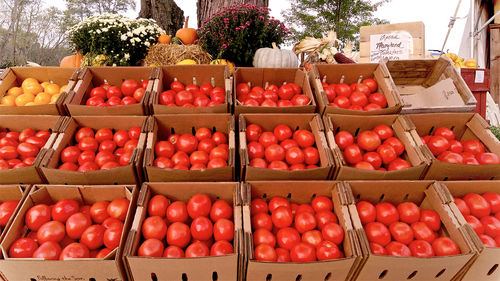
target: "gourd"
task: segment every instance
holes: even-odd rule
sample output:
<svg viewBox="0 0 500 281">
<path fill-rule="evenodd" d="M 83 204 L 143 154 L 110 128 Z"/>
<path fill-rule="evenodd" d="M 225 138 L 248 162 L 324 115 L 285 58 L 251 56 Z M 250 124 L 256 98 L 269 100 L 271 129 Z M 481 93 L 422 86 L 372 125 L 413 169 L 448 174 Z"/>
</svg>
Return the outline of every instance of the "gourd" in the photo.
<svg viewBox="0 0 500 281">
<path fill-rule="evenodd" d="M 210 64 L 214 64 L 227 65 L 229 69 L 230 75 L 232 75 L 235 67 L 234 63 L 224 59 L 216 59 L 211 61 Z"/>
<path fill-rule="evenodd" d="M 176 32 L 176 37 L 178 37 L 182 42 L 182 43 L 186 45 L 194 43 L 198 37 L 197 34 L 196 29 L 192 28 L 188 28 L 188 24 L 189 16 L 187 16 L 185 22 L 184 28 L 180 29 Z"/>
<path fill-rule="evenodd" d="M 77 53 L 77 54 L 64 57 L 61 61 L 60 63 L 60 67 L 80 67 L 81 65 L 82 60 L 83 56 L 81 54 Z"/>
<path fill-rule="evenodd" d="M 261 48 L 257 50 L 254 56 L 253 63 L 253 67 L 264 68 L 294 68 L 298 67 L 298 59 L 294 52 L 290 50 L 279 49 L 274 42 L 272 44 L 273 48 Z"/>
</svg>

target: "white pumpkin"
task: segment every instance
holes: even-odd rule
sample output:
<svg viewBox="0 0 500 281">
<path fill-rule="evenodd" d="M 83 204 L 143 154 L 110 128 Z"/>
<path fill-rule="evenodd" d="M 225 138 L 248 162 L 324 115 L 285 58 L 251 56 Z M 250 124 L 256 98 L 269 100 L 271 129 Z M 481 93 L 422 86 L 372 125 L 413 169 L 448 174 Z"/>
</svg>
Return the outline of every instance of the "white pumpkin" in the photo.
<svg viewBox="0 0 500 281">
<path fill-rule="evenodd" d="M 289 50 L 283 50 L 278 48 L 274 42 L 272 44 L 273 48 L 261 48 L 257 50 L 254 56 L 253 63 L 253 67 L 264 68 L 298 68 L 298 59 L 296 55 L 293 51 Z"/>
</svg>

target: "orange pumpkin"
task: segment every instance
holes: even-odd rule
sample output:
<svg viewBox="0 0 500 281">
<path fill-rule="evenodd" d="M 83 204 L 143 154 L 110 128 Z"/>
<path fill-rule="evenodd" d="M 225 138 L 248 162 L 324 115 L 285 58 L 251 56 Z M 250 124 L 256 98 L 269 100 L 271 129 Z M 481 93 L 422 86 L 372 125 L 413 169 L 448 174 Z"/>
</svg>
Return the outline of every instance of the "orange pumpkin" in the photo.
<svg viewBox="0 0 500 281">
<path fill-rule="evenodd" d="M 60 63 L 60 67 L 79 67 L 81 66 L 81 62 L 83 58 L 83 57 L 81 54 L 77 53 L 77 54 L 64 57 L 61 61 Z"/>
<path fill-rule="evenodd" d="M 158 39 L 158 43 L 163 44 L 170 44 L 171 38 L 169 35 L 163 34 L 161 35 L 160 35 Z"/>
<path fill-rule="evenodd" d="M 176 37 L 180 38 L 183 44 L 188 45 L 188 44 L 192 44 L 196 41 L 198 37 L 197 34 L 196 29 L 192 28 L 188 28 L 188 24 L 189 16 L 187 16 L 185 22 L 184 28 L 180 29 L 176 32 Z"/>
</svg>

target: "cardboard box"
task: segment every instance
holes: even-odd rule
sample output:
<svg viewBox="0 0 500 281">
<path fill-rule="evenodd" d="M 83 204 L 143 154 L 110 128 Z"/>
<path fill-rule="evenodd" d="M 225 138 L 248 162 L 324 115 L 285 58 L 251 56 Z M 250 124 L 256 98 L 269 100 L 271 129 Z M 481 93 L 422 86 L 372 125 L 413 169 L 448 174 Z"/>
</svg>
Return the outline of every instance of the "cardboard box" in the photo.
<svg viewBox="0 0 500 281">
<path fill-rule="evenodd" d="M 247 280 L 257 281 L 304 280 L 351 280 L 353 274 L 361 259 L 361 250 L 349 216 L 348 208 L 341 190 L 337 188 L 336 182 L 328 181 L 309 181 L 305 182 L 289 181 L 257 182 L 250 182 L 244 184 L 242 189 L 243 193 L 243 217 L 245 236 L 245 262 L 244 273 Z M 346 258 L 324 261 L 301 263 L 293 263 L 261 262 L 254 259 L 254 251 L 250 211 L 250 203 L 252 199 L 257 198 L 269 199 L 275 196 L 282 196 L 297 204 L 310 203 L 313 198 L 320 195 L 331 197 L 333 201 L 334 211 L 338 218 L 339 224 L 344 229 L 344 240 L 341 246 Z"/>
<path fill-rule="evenodd" d="M 29 115 L 67 115 L 63 103 L 68 93 L 74 88 L 80 69 L 78 68 L 41 67 L 12 67 L 3 72 L 0 78 L 0 100 L 5 95 L 10 88 L 21 85 L 24 79 L 31 77 L 37 79 L 40 83 L 44 81 L 52 81 L 60 86 L 67 85 L 66 89 L 61 94 L 55 104 L 16 107 L 4 106 L 0 107 L 0 114 Z"/>
<path fill-rule="evenodd" d="M 62 133 L 59 134 L 52 147 L 45 154 L 41 164 L 41 170 L 48 183 L 55 184 L 136 184 L 142 180 L 142 162 L 143 152 L 146 140 L 146 125 L 148 117 L 140 116 L 76 116 L 74 117 L 67 117 L 65 123 L 61 129 Z M 60 155 L 63 149 L 70 145 L 74 144 L 74 136 L 80 127 L 88 127 L 97 130 L 103 128 L 109 128 L 114 131 L 119 130 L 127 130 L 136 126 L 141 127 L 142 131 L 137 145 L 132 154 L 130 162 L 128 166 L 122 166 L 106 170 L 101 170 L 85 172 L 59 170 L 60 162 Z"/>
<path fill-rule="evenodd" d="M 234 120 L 232 116 L 228 114 L 175 114 L 170 115 L 157 115 L 153 116 L 150 123 L 146 147 L 144 155 L 144 169 L 147 176 L 147 181 L 153 182 L 172 181 L 230 181 L 234 180 L 235 174 L 235 157 L 236 149 L 234 127 Z M 171 134 L 180 134 L 193 133 L 198 129 L 203 127 L 211 128 L 213 132 L 219 131 L 227 134 L 228 138 L 229 153 L 228 160 L 228 166 L 220 168 L 205 169 L 190 171 L 174 169 L 166 169 L 152 166 L 155 158 L 154 151 L 155 144 L 160 140 L 167 140 Z"/>
<path fill-rule="evenodd" d="M 472 281 L 476 280 L 489 281 L 498 280 L 500 277 L 500 271 L 498 270 L 498 266 L 500 254 L 500 248 L 486 248 L 474 231 L 470 228 L 468 233 L 474 243 L 478 254 L 473 261 L 464 268 L 462 275 L 463 281 Z M 465 219 L 454 202 L 454 197 L 462 197 L 469 193 L 475 193 L 482 194 L 486 192 L 491 192 L 500 193 L 500 181 L 460 181 L 454 182 L 448 181 L 437 183 L 437 185 L 443 191 L 442 202 L 448 204 L 460 225 L 465 225 L 469 226 Z"/>
<path fill-rule="evenodd" d="M 68 111 L 71 116 L 104 115 L 147 115 L 147 104 L 154 82 L 151 77 L 153 68 L 149 67 L 87 67 L 79 74 L 77 82 L 73 90 L 69 92 L 64 102 Z M 142 80 L 149 80 L 149 83 L 140 102 L 132 105 L 122 105 L 109 107 L 85 106 L 87 100 L 90 96 L 90 91 L 94 88 L 106 83 L 111 85 L 120 87 L 123 81 L 128 79 L 134 79 L 139 82 Z"/>
<path fill-rule="evenodd" d="M 420 179 L 424 172 L 430 162 L 422 153 L 415 143 L 409 131 L 414 128 L 412 124 L 400 116 L 396 115 L 362 116 L 328 114 L 324 117 L 324 121 L 326 128 L 326 133 L 330 148 L 335 160 L 335 173 L 333 178 L 339 180 L 398 180 L 405 179 L 409 180 L 416 179 Z M 348 166 L 340 149 L 335 142 L 335 134 L 342 130 L 350 132 L 356 138 L 360 132 L 372 129 L 381 124 L 387 125 L 393 129 L 394 135 L 405 145 L 405 153 L 400 157 L 410 162 L 412 168 L 401 170 L 393 171 L 364 170 Z"/>
<path fill-rule="evenodd" d="M 411 60 L 387 61 L 387 67 L 401 97 L 404 105 L 401 112 L 405 114 L 416 113 L 445 112 L 470 112 L 474 110 L 476 106 L 476 101 L 469 88 L 454 66 L 449 58 L 441 57 L 437 59 Z"/>
<path fill-rule="evenodd" d="M 236 93 L 234 94 L 235 116 L 239 116 L 239 114 L 256 113 L 316 113 L 316 104 L 307 75 L 303 70 L 295 68 L 266 68 L 238 67 L 234 74 L 234 90 L 241 83 L 250 83 L 250 87 L 259 86 L 264 88 L 266 84 L 274 84 L 279 87 L 286 82 L 289 83 L 293 82 L 302 88 L 302 94 L 307 95 L 310 99 L 310 104 L 303 106 L 279 107 L 246 106 L 237 100 Z"/>
<path fill-rule="evenodd" d="M 155 280 L 209 280 L 236 281 L 239 271 L 239 261 L 243 244 L 243 236 L 241 212 L 240 184 L 232 182 L 220 183 L 198 182 L 187 182 L 185 183 L 144 183 L 141 189 L 137 209 L 132 227 L 127 239 L 124 254 L 124 259 L 127 265 L 128 276 L 130 281 Z M 194 194 L 203 193 L 209 196 L 212 200 L 221 199 L 233 205 L 235 231 L 233 243 L 234 254 L 214 257 L 190 258 L 154 258 L 137 256 L 137 250 L 142 242 L 141 231 L 142 224 L 147 215 L 147 207 L 151 197 L 159 194 L 164 195 L 172 201 L 182 201 L 187 202 Z"/>
<path fill-rule="evenodd" d="M 313 66 L 312 70 L 309 74 L 310 80 L 315 92 L 316 98 L 318 103 L 319 113 L 324 114 L 340 114 L 363 115 L 382 115 L 399 113 L 402 107 L 402 102 L 395 85 L 385 64 L 337 64 L 333 65 L 323 64 L 318 64 Z M 326 82 L 329 84 L 339 83 L 343 77 L 344 75 L 344 83 L 350 84 L 357 83 L 360 77 L 367 78 L 372 78 L 376 80 L 379 87 L 378 92 L 383 94 L 386 97 L 388 106 L 380 110 L 366 111 L 351 110 L 330 106 L 321 82 Z"/>
<path fill-rule="evenodd" d="M 375 280 L 379 279 L 399 281 L 408 279 L 420 281 L 437 280 L 450 280 L 472 259 L 476 252 L 464 226 L 459 225 L 456 219 L 451 213 L 450 208 L 441 202 L 439 193 L 432 184 L 432 181 L 348 181 L 344 186 L 347 191 L 351 190 L 353 192 L 346 192 L 350 200 L 349 210 L 354 228 L 358 235 L 363 253 L 363 263 L 355 275 L 356 280 Z M 424 209 L 432 209 L 440 215 L 442 224 L 440 232 L 442 236 L 449 236 L 460 248 L 462 254 L 451 256 L 439 256 L 429 258 L 385 256 L 372 254 L 369 246 L 369 242 L 360 220 L 355 203 L 361 200 L 365 200 L 372 203 L 389 202 L 396 205 L 406 201 L 413 202 Z"/>
<path fill-rule="evenodd" d="M 5 279 L 10 281 L 19 280 L 126 280 L 121 257 L 126 238 L 130 227 L 135 209 L 138 191 L 136 186 L 115 185 L 111 186 L 53 185 L 35 185 L 23 203 L 17 215 L 8 230 L 0 246 L 4 258 L 0 262 L 0 271 Z M 103 259 L 90 258 L 61 261 L 50 261 L 32 258 L 12 259 L 8 257 L 8 249 L 15 240 L 27 234 L 27 228 L 24 223 L 25 214 L 33 206 L 41 203 L 50 205 L 62 199 L 74 199 L 83 204 L 92 204 L 99 201 L 107 200 L 111 201 L 118 198 L 127 198 L 130 203 L 120 242 L 120 246 L 109 254 Z"/>
<path fill-rule="evenodd" d="M 149 101 L 150 112 L 156 114 L 183 114 L 206 113 L 231 113 L 232 107 L 232 86 L 227 66 L 221 65 L 182 65 L 178 66 L 167 66 L 155 69 L 156 78 Z M 224 103 L 213 107 L 192 107 L 170 106 L 159 104 L 159 95 L 163 92 L 170 89 L 170 85 L 175 79 L 185 85 L 192 84 L 199 86 L 208 83 L 215 87 L 220 87 L 226 90 L 226 99 Z"/>
<path fill-rule="evenodd" d="M 318 114 L 243 114 L 239 116 L 239 139 L 240 145 L 239 149 L 240 161 L 240 177 L 246 181 L 255 180 L 323 180 L 330 179 L 334 164 L 332 156 L 328 146 L 324 132 L 323 122 Z M 250 160 L 248 155 L 246 135 L 246 127 L 250 124 L 256 124 L 261 126 L 264 131 L 273 131 L 274 127 L 280 124 L 284 124 L 288 126 L 293 130 L 302 129 L 310 130 L 315 136 L 315 143 L 319 153 L 320 159 L 319 168 L 294 171 L 282 171 L 264 168 L 258 168 L 249 166 Z"/>
<path fill-rule="evenodd" d="M 413 139 L 427 159 L 431 160 L 430 166 L 426 172 L 425 179 L 444 180 L 487 180 L 500 179 L 500 164 L 492 165 L 477 165 L 455 164 L 437 160 L 430 151 L 428 147 L 421 140 L 419 136 L 433 134 L 438 127 L 445 127 L 451 129 L 455 134 L 456 138 L 461 141 L 463 140 L 478 139 L 483 143 L 487 151 L 492 152 L 500 156 L 500 141 L 489 131 L 489 126 L 483 118 L 477 114 L 473 113 L 436 113 L 430 114 L 408 115 L 406 118 L 410 120 L 415 126 L 415 131 L 412 132 Z"/>
<path fill-rule="evenodd" d="M 20 202 L 19 203 L 5 227 L 0 227 L 0 242 L 7 232 L 8 229 L 14 220 L 25 198 L 27 197 L 31 187 L 30 185 L 0 185 L 0 202 L 2 203 L 6 201 L 16 200 Z"/>
<path fill-rule="evenodd" d="M 45 145 L 40 151 L 36 157 L 32 166 L 14 169 L 0 170 L 0 184 L 14 184 L 18 183 L 23 184 L 28 184 L 45 183 L 44 179 L 41 174 L 40 168 L 40 164 L 47 150 L 51 148 L 59 132 L 59 128 L 62 124 L 64 117 L 46 115 L 42 116 L 22 115 L 0 115 L 0 130 L 6 130 L 20 132 L 27 128 L 31 128 L 35 130 L 48 130 L 52 133 Z"/>
</svg>

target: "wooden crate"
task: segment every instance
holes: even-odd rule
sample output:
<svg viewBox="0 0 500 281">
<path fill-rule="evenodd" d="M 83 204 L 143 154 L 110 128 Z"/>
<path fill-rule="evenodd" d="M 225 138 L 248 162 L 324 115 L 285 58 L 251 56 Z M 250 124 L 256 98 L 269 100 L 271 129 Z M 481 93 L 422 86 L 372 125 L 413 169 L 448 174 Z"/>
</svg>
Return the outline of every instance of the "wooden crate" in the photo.
<svg viewBox="0 0 500 281">
<path fill-rule="evenodd" d="M 441 57 L 437 59 L 410 60 L 390 61 L 386 63 L 392 78 L 403 101 L 403 108 L 401 112 L 404 114 L 423 113 L 452 112 L 472 112 L 476 107 L 477 102 L 468 86 L 459 74 L 449 58 Z"/>
<path fill-rule="evenodd" d="M 500 24 L 496 24 L 494 25 L 490 25 L 490 74 L 491 81 L 490 92 L 492 96 L 494 101 L 498 104 L 500 100 Z M 500 6 L 500 0 L 497 0 L 497 6 Z M 499 17 L 497 17 L 496 21 L 500 21 Z"/>
</svg>

